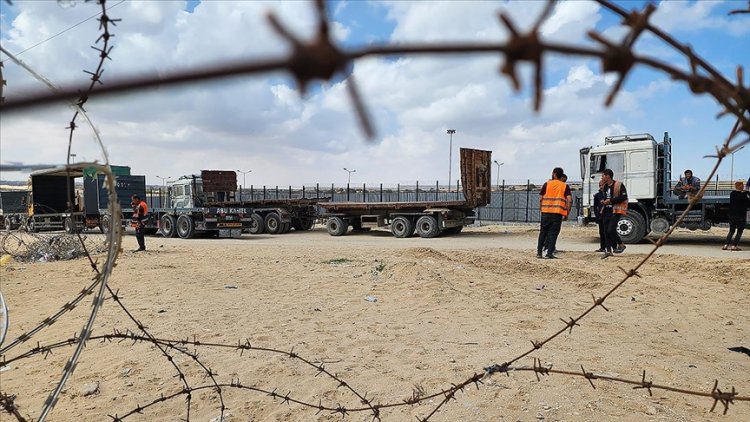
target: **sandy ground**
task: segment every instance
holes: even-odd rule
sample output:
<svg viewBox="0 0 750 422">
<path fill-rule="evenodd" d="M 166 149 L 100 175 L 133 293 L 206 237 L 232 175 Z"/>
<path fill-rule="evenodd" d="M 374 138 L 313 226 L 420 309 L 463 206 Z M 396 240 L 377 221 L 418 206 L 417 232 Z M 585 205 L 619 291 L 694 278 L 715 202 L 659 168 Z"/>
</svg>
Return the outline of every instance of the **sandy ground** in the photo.
<svg viewBox="0 0 750 422">
<path fill-rule="evenodd" d="M 157 337 L 234 344 L 247 339 L 255 346 L 291 351 L 334 372 L 360 393 L 381 403 L 398 403 L 420 390 L 428 394 L 462 381 L 491 364 L 501 363 L 528 350 L 532 340 L 541 340 L 564 326 L 558 319 L 578 315 L 622 277 L 619 267 L 630 268 L 651 249 L 648 243 L 629 246 L 625 254 L 602 261 L 592 250 L 598 247 L 594 228 L 564 227 L 559 245 L 561 260 L 539 260 L 532 256 L 538 230 L 533 226 L 472 227 L 456 237 L 395 239 L 385 232 L 357 233 L 334 239 L 321 229 L 278 236 L 244 236 L 240 239 L 147 239 L 147 253 L 132 253 L 136 239 L 129 235 L 110 283 L 130 311 Z M 709 392 L 716 378 L 723 389 L 735 386 L 741 395 L 750 393 L 750 356 L 728 349 L 750 344 L 750 252 L 721 252 L 724 230 L 706 232 L 681 232 L 641 270 L 642 278 L 631 279 L 606 302 L 609 312 L 597 308 L 576 327 L 518 363 L 531 366 L 534 356 L 557 369 L 585 370 L 639 380 L 643 369 L 654 383 Z M 713 400 L 656 390 L 651 397 L 644 389 L 598 380 L 594 391 L 585 379 L 552 374 L 538 381 L 532 372 L 488 376 L 479 388 L 467 388 L 429 420 L 438 421 L 498 421 L 702 420 L 747 421 L 750 402 L 736 403 L 726 416 L 709 412 Z M 49 421 L 107 420 L 183 388 L 173 368 L 150 344 L 90 342 Z M 270 352 L 225 350 L 203 346 L 191 347 L 222 383 L 232 380 L 315 404 L 361 407 L 357 396 L 298 360 Z M 0 269 L 2 289 L 10 308 L 10 341 L 52 314 L 90 282 L 91 271 L 84 260 L 47 263 L 12 263 Z M 37 356 L 12 363 L 0 373 L 0 390 L 15 395 L 22 414 L 36 417 L 73 349 L 65 346 L 47 357 Z M 224 389 L 229 421 L 342 420 L 341 416 L 275 400 L 263 393 Z M 88 297 L 81 306 L 6 355 L 7 360 L 36 346 L 66 339 L 79 332 L 90 309 Z M 125 420 L 175 421 L 186 416 L 183 396 L 158 404 Z M 138 328 L 108 299 L 96 320 L 94 335 Z M 206 422 L 219 415 L 218 395 L 206 389 L 193 393 L 190 420 Z M 417 405 L 382 410 L 384 421 L 406 421 L 427 416 L 438 402 L 430 400 Z M 193 387 L 208 384 L 203 371 L 188 357 L 176 353 L 175 360 Z M 370 413 L 349 413 L 345 420 L 370 421 Z M 92 382 L 99 390 L 87 396 L 83 392 Z M 0 412 L 0 420 L 13 420 Z"/>
</svg>

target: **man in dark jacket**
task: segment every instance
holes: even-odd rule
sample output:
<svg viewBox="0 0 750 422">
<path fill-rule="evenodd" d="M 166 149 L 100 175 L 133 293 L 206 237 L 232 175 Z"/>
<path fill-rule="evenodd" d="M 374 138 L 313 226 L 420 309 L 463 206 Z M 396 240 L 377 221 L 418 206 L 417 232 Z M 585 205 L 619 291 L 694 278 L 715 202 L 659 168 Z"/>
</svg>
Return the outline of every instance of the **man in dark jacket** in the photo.
<svg viewBox="0 0 750 422">
<path fill-rule="evenodd" d="M 741 251 L 738 245 L 746 224 L 746 220 L 747 210 L 750 209 L 750 191 L 743 191 L 743 183 L 739 181 L 735 183 L 735 191 L 730 193 L 729 220 L 729 232 L 726 239 L 725 244 L 722 249 L 724 250 Z M 736 235 L 733 241 L 731 240 L 736 230 Z"/>
<path fill-rule="evenodd" d="M 622 253 L 625 247 L 617 232 L 617 227 L 619 222 L 620 216 L 627 214 L 628 204 L 628 199 L 627 192 L 623 183 L 614 180 L 614 172 L 610 169 L 605 169 L 602 175 L 602 179 L 604 183 L 604 198 L 601 203 L 603 207 L 602 217 L 605 227 L 605 250 L 603 258 L 607 258 L 615 253 Z"/>
</svg>

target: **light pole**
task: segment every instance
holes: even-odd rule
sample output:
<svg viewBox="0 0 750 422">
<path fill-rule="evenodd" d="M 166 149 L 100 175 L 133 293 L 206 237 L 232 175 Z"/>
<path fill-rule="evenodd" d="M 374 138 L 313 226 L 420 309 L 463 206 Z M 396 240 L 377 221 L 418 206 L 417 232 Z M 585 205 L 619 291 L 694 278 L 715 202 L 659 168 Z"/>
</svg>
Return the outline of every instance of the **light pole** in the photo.
<svg viewBox="0 0 750 422">
<path fill-rule="evenodd" d="M 347 168 L 344 168 L 342 169 L 348 172 L 348 178 L 347 187 L 350 183 L 351 177 L 351 173 L 356 172 L 356 169 L 352 170 L 348 170 Z"/>
<path fill-rule="evenodd" d="M 166 188 L 166 181 L 167 181 L 171 179 L 171 177 L 166 177 L 158 176 L 158 175 L 154 177 L 156 177 L 162 180 L 162 185 L 167 196 L 168 196 L 168 191 Z M 162 195 L 162 192 L 160 188 L 159 197 L 159 202 L 160 206 L 163 206 L 164 199 Z"/>
<path fill-rule="evenodd" d="M 494 164 L 498 165 L 497 166 L 497 175 L 496 180 L 497 180 L 496 184 L 499 191 L 500 185 L 500 168 L 503 164 L 504 166 L 504 162 L 500 163 L 496 160 L 494 160 Z"/>
<path fill-rule="evenodd" d="M 171 179 L 171 177 L 166 177 L 158 176 L 158 175 L 154 177 L 156 177 L 162 180 L 162 186 L 166 188 L 166 181 Z"/>
<path fill-rule="evenodd" d="M 456 129 L 448 129 L 446 134 L 449 134 L 449 170 L 448 185 L 448 189 L 450 193 L 451 183 L 451 179 L 452 173 L 451 175 L 452 154 L 452 135 L 456 133 Z"/>
<path fill-rule="evenodd" d="M 251 170 L 244 171 L 240 170 L 235 170 L 238 172 L 242 173 L 243 177 L 243 184 L 241 188 L 240 189 L 240 200 L 242 200 L 242 189 L 246 187 L 246 174 L 247 174 L 253 171 Z"/>
<path fill-rule="evenodd" d="M 70 153 L 69 156 L 71 161 L 75 161 L 75 159 L 77 156 L 78 155 L 74 153 Z"/>
<path fill-rule="evenodd" d="M 742 146 L 733 152 L 732 151 L 731 158 L 731 164 L 730 177 L 730 181 L 734 182 L 733 172 L 734 164 L 734 157 L 735 153 L 741 150 L 746 146 L 744 145 Z"/>
</svg>

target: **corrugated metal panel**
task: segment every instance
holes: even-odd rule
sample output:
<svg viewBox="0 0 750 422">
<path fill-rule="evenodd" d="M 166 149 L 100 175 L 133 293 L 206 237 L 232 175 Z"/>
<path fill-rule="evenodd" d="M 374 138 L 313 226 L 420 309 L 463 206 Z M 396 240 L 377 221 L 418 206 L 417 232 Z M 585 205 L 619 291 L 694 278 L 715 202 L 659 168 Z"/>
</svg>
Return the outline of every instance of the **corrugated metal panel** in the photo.
<svg viewBox="0 0 750 422">
<path fill-rule="evenodd" d="M 0 191 L 0 210 L 4 213 L 22 213 L 26 211 L 25 199 L 28 195 L 28 191 Z"/>
<path fill-rule="evenodd" d="M 201 173 L 203 191 L 208 193 L 215 192 L 233 192 L 237 191 L 237 177 L 236 172 L 223 170 L 202 170 Z"/>
<path fill-rule="evenodd" d="M 461 158 L 461 171 L 463 186 L 463 190 L 466 200 L 472 208 L 477 207 L 484 206 L 490 203 L 491 199 L 491 151 L 461 148 L 460 152 Z"/>
<path fill-rule="evenodd" d="M 34 206 L 34 213 L 61 213 L 68 211 L 68 191 L 74 196 L 74 177 L 58 176 L 32 175 L 32 187 Z"/>
</svg>

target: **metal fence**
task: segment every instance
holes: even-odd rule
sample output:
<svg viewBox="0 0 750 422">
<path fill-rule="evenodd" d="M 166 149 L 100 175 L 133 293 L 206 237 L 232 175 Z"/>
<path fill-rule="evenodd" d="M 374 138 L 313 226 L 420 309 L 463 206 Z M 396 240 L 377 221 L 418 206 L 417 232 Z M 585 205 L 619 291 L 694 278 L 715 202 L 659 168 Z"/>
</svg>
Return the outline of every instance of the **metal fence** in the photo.
<svg viewBox="0 0 750 422">
<path fill-rule="evenodd" d="M 254 201 L 283 199 L 326 198 L 333 202 L 408 202 L 431 201 L 463 201 L 464 197 L 460 183 L 450 187 L 436 183 L 432 184 L 417 182 L 413 184 L 399 184 L 395 185 L 377 184 L 347 185 L 323 184 L 307 185 L 299 187 L 289 186 L 248 186 L 235 192 L 235 199 L 241 201 Z M 522 183 L 507 183 L 503 181 L 492 190 L 491 201 L 487 206 L 477 208 L 477 220 L 489 222 L 507 222 L 534 223 L 540 221 L 539 193 L 544 181 L 533 181 L 529 179 Z M 569 182 L 573 199 L 569 220 L 574 220 L 581 212 L 582 197 L 581 182 Z M 146 198 L 149 207 L 168 207 L 168 198 L 166 188 L 152 188 Z M 723 185 L 717 190 L 710 184 L 705 194 L 713 196 L 729 196 L 731 190 L 725 190 Z"/>
</svg>

